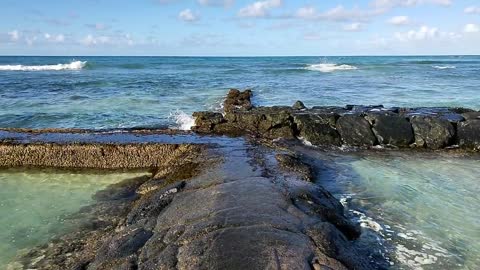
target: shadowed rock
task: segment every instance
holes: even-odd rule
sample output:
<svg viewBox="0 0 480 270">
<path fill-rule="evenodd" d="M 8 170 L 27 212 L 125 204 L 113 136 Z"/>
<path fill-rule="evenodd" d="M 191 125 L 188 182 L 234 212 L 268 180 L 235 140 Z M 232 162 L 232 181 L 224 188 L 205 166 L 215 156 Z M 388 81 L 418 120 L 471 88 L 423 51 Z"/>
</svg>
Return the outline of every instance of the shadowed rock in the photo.
<svg viewBox="0 0 480 270">
<path fill-rule="evenodd" d="M 310 182 L 314 180 L 314 172 L 312 168 L 307 164 L 302 161 L 296 156 L 291 155 L 287 154 L 278 154 L 275 156 L 280 166 L 289 170 L 292 171 L 299 173 L 306 181 L 310 181 Z"/>
<path fill-rule="evenodd" d="M 448 121 L 444 119 L 431 117 L 419 116 L 415 116 L 410 119 L 414 131 L 415 137 L 415 144 L 419 147 L 424 147 L 432 149 L 439 149 L 448 146 L 454 137 L 455 135 L 455 129 L 453 125 Z"/>
<path fill-rule="evenodd" d="M 292 109 L 297 110 L 301 110 L 306 109 L 306 107 L 302 101 L 297 101 L 293 104 Z"/>
<path fill-rule="evenodd" d="M 335 128 L 336 120 L 339 116 L 336 114 L 331 113 L 325 114 L 319 114 L 304 113 L 300 114 L 294 114 L 294 120 L 297 129 L 298 135 L 314 145 L 334 145 L 338 146 L 341 145 L 341 139 L 340 135 Z"/>
<path fill-rule="evenodd" d="M 470 120 L 463 122 L 459 123 L 457 129 L 458 129 L 457 133 L 458 141 L 460 145 L 460 146 L 465 147 L 476 149 L 480 149 L 480 120 Z"/>
<path fill-rule="evenodd" d="M 376 143 L 376 139 L 371 129 L 369 122 L 362 117 L 357 115 L 346 115 L 338 119 L 336 127 L 341 136 L 343 140 L 347 145 L 356 146 L 372 146 Z"/>
<path fill-rule="evenodd" d="M 390 113 L 368 113 L 366 118 L 372 126 L 372 130 L 380 144 L 388 145 L 392 145 L 402 147 L 406 147 L 410 145 L 414 140 L 414 136 L 412 127 L 408 120 L 405 118 L 396 114 Z"/>
</svg>

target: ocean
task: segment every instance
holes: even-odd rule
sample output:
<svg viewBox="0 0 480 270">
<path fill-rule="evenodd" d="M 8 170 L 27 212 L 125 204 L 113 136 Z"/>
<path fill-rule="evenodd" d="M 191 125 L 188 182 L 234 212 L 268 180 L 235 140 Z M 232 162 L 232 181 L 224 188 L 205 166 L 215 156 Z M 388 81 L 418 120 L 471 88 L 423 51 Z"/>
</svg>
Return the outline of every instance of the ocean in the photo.
<svg viewBox="0 0 480 270">
<path fill-rule="evenodd" d="M 228 88 L 253 89 L 255 105 L 291 105 L 297 100 L 301 100 L 308 106 L 353 104 L 416 107 L 427 106 L 456 106 L 480 110 L 480 56 L 401 56 L 367 57 L 84 57 L 0 57 L 0 127 L 31 128 L 73 128 L 106 129 L 145 127 L 189 129 L 192 123 L 191 112 L 203 110 L 219 110 Z M 477 207 L 480 203 L 479 191 L 480 159 L 478 155 L 462 157 L 431 153 L 416 154 L 395 152 L 383 154 L 327 153 L 308 148 L 304 152 L 315 159 L 324 169 L 318 172 L 321 183 L 345 205 L 347 214 L 363 226 L 366 250 L 381 246 L 378 253 L 391 264 L 392 269 L 476 269 L 480 262 L 480 218 Z M 63 218 L 75 212 L 83 205 L 91 203 L 91 195 L 121 177 L 69 174 L 55 172 L 15 171 L 0 171 L 0 190 L 4 190 L 0 199 L 0 225 L 7 229 L 0 237 L 4 254 L 0 254 L 0 268 L 13 258 L 16 253 L 38 244 L 43 244 L 60 231 L 68 229 Z M 12 226 L 22 223 L 23 227 Z"/>
<path fill-rule="evenodd" d="M 301 99 L 307 106 L 356 104 L 415 107 L 420 106 L 459 106 L 480 109 L 480 56 L 315 57 L 86 57 L 10 57 L 0 57 L 0 127 L 44 128 L 49 127 L 104 129 L 142 127 L 174 127 L 187 129 L 191 124 L 190 114 L 195 111 L 219 109 L 228 88 L 254 89 L 256 105 L 290 105 Z"/>
</svg>

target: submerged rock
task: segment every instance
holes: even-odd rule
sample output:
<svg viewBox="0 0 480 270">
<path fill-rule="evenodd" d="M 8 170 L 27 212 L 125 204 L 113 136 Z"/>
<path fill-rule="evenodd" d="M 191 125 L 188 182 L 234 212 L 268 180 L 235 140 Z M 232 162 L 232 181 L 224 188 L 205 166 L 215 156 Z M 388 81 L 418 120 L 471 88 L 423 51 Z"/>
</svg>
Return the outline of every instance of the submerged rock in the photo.
<svg viewBox="0 0 480 270">
<path fill-rule="evenodd" d="M 455 128 L 448 120 L 426 116 L 415 116 L 410 119 L 414 131 L 415 137 L 415 143 L 417 147 L 425 147 L 431 149 L 439 149 L 450 145 L 455 135 Z"/>
<path fill-rule="evenodd" d="M 338 119 L 336 127 L 341 136 L 343 140 L 347 145 L 354 146 L 373 146 L 377 141 L 372 131 L 369 123 L 366 119 L 361 116 L 355 115 L 346 115 Z"/>
<path fill-rule="evenodd" d="M 314 178 L 314 171 L 311 166 L 310 166 L 302 161 L 299 157 L 293 155 L 287 154 L 278 154 L 275 156 L 277 161 L 278 161 L 280 166 L 294 172 L 298 173 L 307 181 L 313 182 Z"/>
</svg>

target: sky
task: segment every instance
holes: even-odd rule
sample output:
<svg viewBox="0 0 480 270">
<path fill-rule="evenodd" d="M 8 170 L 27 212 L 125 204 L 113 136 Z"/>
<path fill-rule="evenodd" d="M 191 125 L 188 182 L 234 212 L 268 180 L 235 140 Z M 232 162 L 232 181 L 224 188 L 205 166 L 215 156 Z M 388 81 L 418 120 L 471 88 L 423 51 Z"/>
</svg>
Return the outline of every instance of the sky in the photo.
<svg viewBox="0 0 480 270">
<path fill-rule="evenodd" d="M 320 0 L 104 0 L 0 0 L 0 55 L 151 55 L 174 56 L 256 56 L 401 55 L 480 54 L 480 0 L 360 0 L 356 1 Z"/>
</svg>

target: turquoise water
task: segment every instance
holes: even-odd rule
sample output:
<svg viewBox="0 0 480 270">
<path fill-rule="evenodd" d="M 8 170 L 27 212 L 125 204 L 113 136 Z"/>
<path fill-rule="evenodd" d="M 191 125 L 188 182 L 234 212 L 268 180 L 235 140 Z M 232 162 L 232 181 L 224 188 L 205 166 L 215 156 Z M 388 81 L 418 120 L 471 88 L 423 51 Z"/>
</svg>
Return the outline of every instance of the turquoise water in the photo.
<svg viewBox="0 0 480 270">
<path fill-rule="evenodd" d="M 477 269 L 480 265 L 480 213 L 478 209 L 480 202 L 480 184 L 478 176 L 480 175 L 480 156 L 468 157 L 460 157 L 435 154 L 388 153 L 390 154 L 378 154 L 337 156 L 332 158 L 333 164 L 331 177 L 326 177 L 328 183 L 323 183 L 342 201 L 352 218 L 359 221 L 368 235 L 378 237 L 373 239 L 379 242 L 385 256 L 394 269 Z"/>
<path fill-rule="evenodd" d="M 32 128 L 55 127 L 98 128 L 116 128 L 146 126 L 160 127 L 165 126 L 177 126 L 178 112 L 182 111 L 189 115 L 194 111 L 219 108 L 227 88 L 254 88 L 256 96 L 255 103 L 263 105 L 289 105 L 298 99 L 309 105 L 381 104 L 396 106 L 463 106 L 480 109 L 480 56 L 462 56 L 416 57 L 275 57 L 241 58 L 141 57 L 0 57 L 0 127 L 25 127 Z"/>
<path fill-rule="evenodd" d="M 92 195 L 97 191 L 105 188 L 109 185 L 140 174 L 124 173 L 107 174 L 73 173 L 46 171 L 33 171 L 1 170 L 0 175 L 0 228 L 0 269 L 4 269 L 18 253 L 38 245 L 43 244 L 53 237 L 76 227 L 75 221 L 68 219 L 69 215 L 77 212 L 82 207 L 93 203 Z"/>
</svg>

